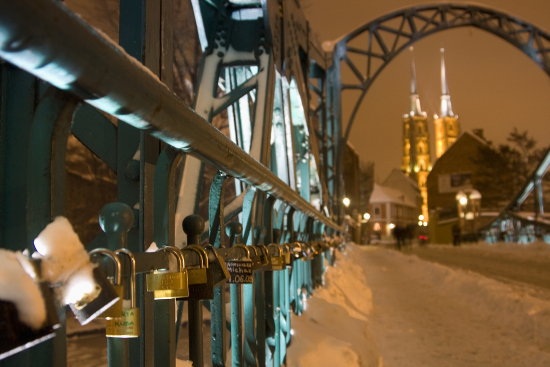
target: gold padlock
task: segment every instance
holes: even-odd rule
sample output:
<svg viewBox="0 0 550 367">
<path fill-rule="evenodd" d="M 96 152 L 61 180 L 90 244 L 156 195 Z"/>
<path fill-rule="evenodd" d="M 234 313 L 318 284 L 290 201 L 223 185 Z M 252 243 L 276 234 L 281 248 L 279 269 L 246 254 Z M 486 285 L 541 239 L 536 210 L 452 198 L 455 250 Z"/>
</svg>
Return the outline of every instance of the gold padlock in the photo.
<svg viewBox="0 0 550 367">
<path fill-rule="evenodd" d="M 284 254 L 284 261 L 286 266 L 289 267 L 292 265 L 291 262 L 291 252 L 290 245 L 286 243 L 281 246 L 285 249 Z"/>
<path fill-rule="evenodd" d="M 283 254 L 281 246 L 273 244 L 274 245 L 270 245 L 274 247 L 278 250 L 278 256 L 271 256 L 270 258 L 272 271 L 284 270 L 283 269 L 285 264 L 285 260 Z"/>
<path fill-rule="evenodd" d="M 197 245 L 189 245 L 182 249 L 185 250 L 192 251 L 197 253 L 200 260 L 200 268 L 193 268 L 195 269 L 187 268 L 188 278 L 188 285 L 201 284 L 205 284 L 207 281 L 207 276 L 208 258 L 206 252 L 201 248 L 204 252 L 201 252 Z"/>
<path fill-rule="evenodd" d="M 183 298 L 189 296 L 188 281 L 188 276 L 187 269 L 185 269 L 185 260 L 180 249 L 170 246 L 165 246 L 157 251 L 167 251 L 175 255 L 177 260 L 178 268 L 178 272 L 160 271 L 156 270 L 146 275 L 146 279 L 147 291 L 154 292 L 154 299 L 164 299 Z"/>
<path fill-rule="evenodd" d="M 91 258 L 95 255 L 103 255 L 107 257 L 113 261 L 115 266 L 114 269 L 114 276 L 111 282 L 115 291 L 119 295 L 119 300 L 96 318 L 99 319 L 109 319 L 116 318 L 120 317 L 122 311 L 123 303 L 123 286 L 121 282 L 121 265 L 119 260 L 115 253 L 108 249 L 104 248 L 99 248 L 92 250 L 89 254 Z"/>
<path fill-rule="evenodd" d="M 116 338 L 135 338 L 140 336 L 140 317 L 139 308 L 136 307 L 136 291 L 135 268 L 135 256 L 128 250 L 124 248 L 114 252 L 118 255 L 123 254 L 129 257 L 130 261 L 130 277 L 129 281 L 130 285 L 130 306 L 128 309 L 123 307 L 119 318 L 108 319 L 106 322 L 106 336 Z"/>
</svg>

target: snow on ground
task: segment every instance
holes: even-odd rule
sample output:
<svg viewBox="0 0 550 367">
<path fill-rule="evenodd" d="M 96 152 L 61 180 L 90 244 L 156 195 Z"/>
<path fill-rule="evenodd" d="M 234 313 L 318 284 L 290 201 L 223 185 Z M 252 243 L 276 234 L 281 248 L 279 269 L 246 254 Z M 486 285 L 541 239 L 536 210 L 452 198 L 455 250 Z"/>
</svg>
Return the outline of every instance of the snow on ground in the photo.
<svg viewBox="0 0 550 367">
<path fill-rule="evenodd" d="M 292 314 L 291 327 L 295 331 L 288 352 L 287 362 L 289 367 L 330 366 L 379 366 L 379 354 L 372 334 L 369 330 L 368 323 L 369 314 L 372 307 L 372 298 L 371 291 L 367 286 L 362 268 L 354 262 L 348 254 L 360 251 L 353 245 L 348 250 L 347 256 L 343 256 L 337 251 L 337 261 L 335 267 L 328 267 L 328 271 L 325 276 L 325 287 L 314 290 L 313 297 L 307 300 L 307 308 L 301 317 Z"/>
<path fill-rule="evenodd" d="M 326 288 L 316 290 L 308 302 L 308 308 L 301 317 L 293 316 L 292 325 L 295 335 L 289 350 L 289 366 L 377 366 L 381 367 L 504 366 L 550 366 L 550 302 L 547 297 L 537 298 L 519 288 L 475 273 L 422 260 L 416 256 L 378 247 L 360 247 L 352 244 L 347 247 L 345 255 L 340 257 L 335 268 L 329 268 L 326 277 Z M 486 253 L 494 250 L 507 251 L 518 259 L 531 256 L 544 257 L 548 247 L 537 245 L 525 247 L 501 244 L 496 246 L 479 246 L 471 250 Z M 453 248 L 448 246 L 449 256 L 453 256 Z"/>
</svg>

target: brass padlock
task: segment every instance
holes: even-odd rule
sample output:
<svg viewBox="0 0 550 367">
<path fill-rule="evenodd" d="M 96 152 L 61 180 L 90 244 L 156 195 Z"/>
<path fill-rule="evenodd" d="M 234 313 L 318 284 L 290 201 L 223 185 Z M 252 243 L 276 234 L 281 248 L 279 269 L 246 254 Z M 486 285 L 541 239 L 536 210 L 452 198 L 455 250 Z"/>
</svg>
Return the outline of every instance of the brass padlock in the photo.
<svg viewBox="0 0 550 367">
<path fill-rule="evenodd" d="M 200 268 L 192 268 L 186 267 L 188 276 L 188 282 L 189 286 L 197 284 L 203 284 L 207 282 L 207 272 L 204 263 L 205 262 L 203 254 L 196 247 L 196 245 L 189 245 L 185 247 L 184 246 L 183 251 L 192 251 L 197 253 L 200 260 Z M 208 264 L 208 258 L 206 254 L 206 261 Z"/>
<path fill-rule="evenodd" d="M 253 265 L 250 259 L 250 253 L 249 246 L 238 244 L 233 247 L 243 248 L 247 254 L 245 259 L 231 260 L 227 260 L 227 265 L 230 275 L 229 283 L 240 284 L 249 284 L 253 282 L 253 276 L 252 269 Z"/>
<path fill-rule="evenodd" d="M 219 255 L 215 248 L 211 245 L 206 245 L 204 249 L 211 252 L 214 256 L 214 260 L 213 260 L 208 268 L 212 269 L 214 282 L 214 287 L 218 286 L 229 280 L 230 276 L 225 260 Z"/>
<path fill-rule="evenodd" d="M 139 308 L 136 307 L 136 292 L 135 259 L 134 255 L 127 249 L 123 248 L 115 251 L 117 255 L 123 254 L 129 257 L 130 263 L 130 273 L 129 277 L 130 291 L 130 308 L 123 307 L 119 318 L 106 319 L 106 336 L 116 338 L 135 338 L 140 336 L 140 315 Z"/>
<path fill-rule="evenodd" d="M 290 245 L 286 243 L 281 246 L 285 249 L 284 254 L 284 262 L 287 267 L 291 267 L 291 252 Z"/>
<path fill-rule="evenodd" d="M 257 245 L 257 247 L 260 251 L 260 256 L 263 267 L 263 270 L 267 271 L 271 271 L 273 270 L 271 262 L 271 258 L 269 254 L 268 250 L 266 246 L 262 244 Z"/>
<path fill-rule="evenodd" d="M 168 299 L 188 297 L 189 293 L 188 284 L 188 276 L 183 255 L 177 247 L 165 246 L 157 251 L 167 251 L 175 255 L 177 260 L 178 271 L 174 272 L 154 270 L 154 271 L 146 275 L 147 291 L 154 292 L 154 299 Z"/>
<path fill-rule="evenodd" d="M 204 270 L 205 276 L 205 282 L 197 283 L 193 284 L 189 283 L 189 300 L 210 300 L 214 298 L 214 277 L 212 269 L 208 267 L 208 254 L 202 246 L 198 245 L 193 245 L 185 247 L 191 250 L 196 251 L 201 259 L 201 269 Z M 198 268 L 193 270 L 199 270 Z"/>
<path fill-rule="evenodd" d="M 109 258 L 114 262 L 114 276 L 111 282 L 115 291 L 116 291 L 120 299 L 109 308 L 97 317 L 97 319 L 109 319 L 121 317 L 120 316 L 122 312 L 123 302 L 123 286 L 121 282 L 121 264 L 118 258 L 115 253 L 108 249 L 104 248 L 98 248 L 93 250 L 89 252 L 90 257 L 97 255 L 103 255 Z"/>
<path fill-rule="evenodd" d="M 270 258 L 272 271 L 274 271 L 283 270 L 283 269 L 285 265 L 285 260 L 283 256 L 283 252 L 281 246 L 273 244 L 274 245 L 270 245 L 278 250 L 278 256 L 271 256 Z"/>
<path fill-rule="evenodd" d="M 239 244 L 234 246 L 235 247 L 243 247 L 247 248 L 248 252 L 248 258 L 252 263 L 252 270 L 253 272 L 265 270 L 264 269 L 265 264 L 262 261 L 261 257 L 258 255 L 258 251 L 256 247 L 254 246 L 247 246 L 243 244 Z M 254 256 L 252 253 L 250 250 L 254 250 Z"/>
</svg>

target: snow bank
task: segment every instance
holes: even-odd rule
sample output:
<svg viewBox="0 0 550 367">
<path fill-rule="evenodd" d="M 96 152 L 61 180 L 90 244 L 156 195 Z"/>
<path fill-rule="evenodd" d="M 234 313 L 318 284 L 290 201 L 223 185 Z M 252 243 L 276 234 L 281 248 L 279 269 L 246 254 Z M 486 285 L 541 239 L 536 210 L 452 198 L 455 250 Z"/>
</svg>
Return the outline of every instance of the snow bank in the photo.
<svg viewBox="0 0 550 367">
<path fill-rule="evenodd" d="M 46 310 L 45 303 L 38 285 L 33 279 L 33 273 L 30 274 L 26 271 L 33 270 L 32 266 L 22 254 L 13 252 L 8 250 L 0 249 L 0 299 L 14 304 L 18 312 L 19 320 L 23 323 L 36 330 L 41 328 L 46 320 Z"/>
<path fill-rule="evenodd" d="M 94 266 L 89 260 L 89 256 L 83 245 L 74 231 L 69 221 L 64 217 L 55 217 L 53 222 L 47 225 L 34 241 L 34 245 L 42 260 L 42 276 L 52 284 L 60 283 L 64 284 L 62 298 L 65 304 L 69 304 L 77 302 L 85 295 L 95 291 L 95 284 L 92 273 Z"/>
<path fill-rule="evenodd" d="M 291 344 L 288 350 L 288 367 L 328 366 L 336 367 L 371 366 L 379 366 L 380 358 L 376 344 L 368 326 L 368 315 L 372 308 L 372 294 L 370 289 L 367 285 L 361 268 L 350 260 L 358 250 L 353 245 L 348 247 L 344 256 L 337 252 L 337 258 L 336 267 L 328 267 L 325 287 L 315 290 L 313 295 L 308 301 L 308 309 L 300 316 L 292 315 L 291 326 L 294 332 Z"/>
</svg>

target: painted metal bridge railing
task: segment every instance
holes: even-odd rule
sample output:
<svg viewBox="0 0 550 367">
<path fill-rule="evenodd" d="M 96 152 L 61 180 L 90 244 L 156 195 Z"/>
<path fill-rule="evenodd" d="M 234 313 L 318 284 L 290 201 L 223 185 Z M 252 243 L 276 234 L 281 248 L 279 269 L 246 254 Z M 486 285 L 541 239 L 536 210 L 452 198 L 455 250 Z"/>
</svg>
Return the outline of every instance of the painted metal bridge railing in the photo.
<svg viewBox="0 0 550 367">
<path fill-rule="evenodd" d="M 326 88 L 328 70 L 325 58 L 295 2 L 287 1 L 284 17 L 293 18 L 286 29 L 280 29 L 279 12 L 268 13 L 274 2 L 261 3 L 232 1 L 198 1 L 203 31 L 204 55 L 194 112 L 171 92 L 173 1 L 120 0 L 120 46 L 111 42 L 57 2 L 40 0 L 0 1 L 0 60 L 0 88 L 0 208 L 0 248 L 34 251 L 33 240 L 52 219 L 65 213 L 65 148 L 70 132 L 117 174 L 117 201 L 126 204 L 136 219 L 127 232 L 117 223 L 115 232 L 96 238 L 88 247 L 128 248 L 136 255 L 137 305 L 140 311 L 141 337 L 130 340 L 108 338 L 109 366 L 174 366 L 178 332 L 182 306 L 166 300 L 154 300 L 145 287 L 145 272 L 168 267 L 167 253 L 144 254 L 150 243 L 174 245 L 198 243 L 196 230 L 185 241 L 178 237 L 179 221 L 197 211 L 202 166 L 205 162 L 220 170 L 211 184 L 207 240 L 225 260 L 243 256 L 225 242 L 225 222 L 240 213 L 245 245 L 309 242 L 312 254 L 294 262 L 292 270 L 256 272 L 253 283 L 231 288 L 232 319 L 231 329 L 233 365 L 255 366 L 284 364 L 286 347 L 290 339 L 290 312 L 302 313 L 302 297 L 310 295 L 314 287 L 321 284 L 325 257 L 344 229 L 335 222 L 339 217 L 339 184 L 336 155 L 339 132 Z M 196 366 L 202 365 L 202 304 L 211 310 L 212 365 L 224 366 L 228 349 L 225 287 L 217 286 L 212 302 L 189 301 L 190 356 Z M 62 366 L 66 364 L 65 327 L 60 328 L 56 338 L 0 362 L 2 366 Z M 208 122 L 224 108 L 239 110 L 231 121 L 233 133 L 247 139 L 228 138 Z M 225 190 L 229 176 L 239 180 L 242 192 L 224 209 Z M 200 258 L 186 251 L 185 258 L 187 266 L 199 266 Z M 317 107 L 310 111 L 309 88 L 315 91 Z M 254 102 L 250 112 L 243 111 L 243 97 Z M 218 83 L 225 82 L 225 96 L 216 96 Z M 312 205 L 311 181 L 316 185 L 317 204 Z M 116 126 L 99 111 L 119 119 Z M 269 247 L 269 256 L 277 256 L 277 246 Z M 128 264 L 123 261 L 122 274 L 129 275 Z M 258 37 L 241 37 L 248 32 Z M 238 82 L 239 73 L 246 77 Z"/>
</svg>

